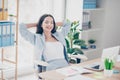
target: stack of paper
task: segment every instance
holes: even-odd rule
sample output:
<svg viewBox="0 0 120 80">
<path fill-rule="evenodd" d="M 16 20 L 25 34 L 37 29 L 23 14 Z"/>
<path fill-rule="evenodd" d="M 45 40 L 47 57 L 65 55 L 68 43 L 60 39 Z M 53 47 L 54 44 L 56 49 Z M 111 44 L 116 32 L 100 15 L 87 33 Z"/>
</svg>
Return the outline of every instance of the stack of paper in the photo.
<svg viewBox="0 0 120 80">
<path fill-rule="evenodd" d="M 56 71 L 66 76 L 69 76 L 78 74 L 78 71 L 74 70 L 70 67 L 66 67 L 68 68 L 57 69 Z"/>
<path fill-rule="evenodd" d="M 66 76 L 71 76 L 79 74 L 90 73 L 94 72 L 93 71 L 85 69 L 82 67 L 75 66 L 71 66 L 69 67 L 58 69 L 56 71 Z"/>
</svg>

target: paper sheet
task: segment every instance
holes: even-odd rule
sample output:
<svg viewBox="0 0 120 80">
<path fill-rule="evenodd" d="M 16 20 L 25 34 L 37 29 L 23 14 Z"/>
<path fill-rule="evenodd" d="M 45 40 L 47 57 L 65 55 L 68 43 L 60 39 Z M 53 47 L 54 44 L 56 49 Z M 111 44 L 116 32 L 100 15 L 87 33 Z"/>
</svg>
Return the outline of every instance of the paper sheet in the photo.
<svg viewBox="0 0 120 80">
<path fill-rule="evenodd" d="M 63 80 L 96 80 L 94 79 L 80 75 L 74 75 L 76 76 L 72 76 L 65 79 Z"/>
<path fill-rule="evenodd" d="M 84 68 L 79 66 L 80 67 L 76 66 L 71 66 L 69 67 L 58 69 L 56 71 L 66 76 L 71 76 L 79 74 L 90 73 L 94 72 L 93 71 L 85 69 Z"/>
<path fill-rule="evenodd" d="M 70 67 L 65 68 L 57 69 L 56 71 L 66 76 L 69 76 L 78 74 L 78 71 L 74 70 Z"/>
</svg>

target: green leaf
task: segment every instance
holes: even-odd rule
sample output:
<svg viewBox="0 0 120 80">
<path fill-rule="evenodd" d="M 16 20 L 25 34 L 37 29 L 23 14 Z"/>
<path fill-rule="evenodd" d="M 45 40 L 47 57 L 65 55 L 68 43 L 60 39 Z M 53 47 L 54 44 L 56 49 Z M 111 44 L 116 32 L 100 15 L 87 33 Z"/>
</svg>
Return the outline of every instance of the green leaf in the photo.
<svg viewBox="0 0 120 80">
<path fill-rule="evenodd" d="M 75 54 L 73 55 L 78 54 L 83 54 L 82 49 L 81 51 L 80 47 L 81 45 L 85 45 L 85 41 L 80 39 L 79 36 L 79 35 L 82 30 L 78 28 L 79 24 L 80 26 L 79 21 L 75 21 L 73 22 L 72 22 L 69 33 L 68 33 L 66 41 L 67 48 L 67 52 L 70 54 Z M 76 44 L 79 48 L 75 48 L 75 46 Z"/>
<path fill-rule="evenodd" d="M 13 14 L 9 14 L 9 16 L 13 17 L 14 15 Z"/>
<path fill-rule="evenodd" d="M 80 33 L 79 32 L 75 32 L 73 35 L 74 40 L 75 39 L 79 39 L 79 35 Z"/>
<path fill-rule="evenodd" d="M 82 54 L 83 54 L 82 50 L 79 48 L 73 48 L 74 50 L 73 55 Z"/>
<path fill-rule="evenodd" d="M 109 65 L 108 67 L 109 64 L 108 63 L 108 58 L 106 58 L 104 62 L 105 66 L 105 69 L 109 69 Z"/>
<path fill-rule="evenodd" d="M 88 43 L 92 44 L 96 42 L 95 41 L 94 39 L 90 39 L 89 41 L 88 39 Z"/>
<path fill-rule="evenodd" d="M 67 48 L 70 48 L 70 44 L 68 39 L 66 37 L 65 39 Z"/>
<path fill-rule="evenodd" d="M 110 66 L 110 70 L 114 69 L 113 68 L 113 64 L 114 65 L 113 61 L 111 59 Z"/>
<path fill-rule="evenodd" d="M 85 44 L 85 41 L 83 40 L 77 39 L 73 41 L 73 44 L 76 45 L 81 46 Z"/>
<path fill-rule="evenodd" d="M 108 58 L 106 58 L 104 62 L 105 66 L 105 69 L 110 70 L 114 69 L 113 68 L 113 61 Z"/>
<path fill-rule="evenodd" d="M 75 51 L 74 50 L 73 48 L 67 48 L 67 53 L 71 54 Z"/>
</svg>

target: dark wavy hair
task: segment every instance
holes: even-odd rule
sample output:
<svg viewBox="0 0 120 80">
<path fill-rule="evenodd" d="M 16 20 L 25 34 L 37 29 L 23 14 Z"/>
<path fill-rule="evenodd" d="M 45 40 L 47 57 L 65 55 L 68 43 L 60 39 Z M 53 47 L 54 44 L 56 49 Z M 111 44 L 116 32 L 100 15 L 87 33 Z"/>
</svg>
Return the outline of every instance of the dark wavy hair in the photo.
<svg viewBox="0 0 120 80">
<path fill-rule="evenodd" d="M 38 34 L 42 34 L 43 32 L 42 24 L 45 18 L 47 17 L 51 17 L 53 20 L 53 26 L 54 26 L 51 32 L 51 33 L 55 33 L 56 32 L 56 28 L 54 27 L 56 27 L 55 20 L 53 16 L 49 14 L 45 14 L 41 16 L 37 25 L 37 28 L 36 33 Z"/>
</svg>

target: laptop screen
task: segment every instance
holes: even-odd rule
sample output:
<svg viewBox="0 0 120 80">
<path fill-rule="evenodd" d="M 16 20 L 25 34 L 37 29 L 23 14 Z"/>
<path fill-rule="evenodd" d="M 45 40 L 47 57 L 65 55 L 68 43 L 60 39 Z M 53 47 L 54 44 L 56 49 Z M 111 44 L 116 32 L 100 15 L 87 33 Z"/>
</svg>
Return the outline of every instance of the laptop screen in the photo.
<svg viewBox="0 0 120 80">
<path fill-rule="evenodd" d="M 104 60 L 105 58 L 109 58 L 113 59 L 114 63 L 117 61 L 117 57 L 119 54 L 120 46 L 114 46 L 116 47 L 112 47 L 103 49 L 101 59 L 101 66 L 103 69 Z"/>
<path fill-rule="evenodd" d="M 102 56 L 101 55 L 101 59 L 103 62 L 105 58 L 111 58 L 116 61 L 117 57 L 119 54 L 119 52 L 120 46 L 114 46 L 116 47 L 112 47 L 103 49 Z"/>
</svg>

